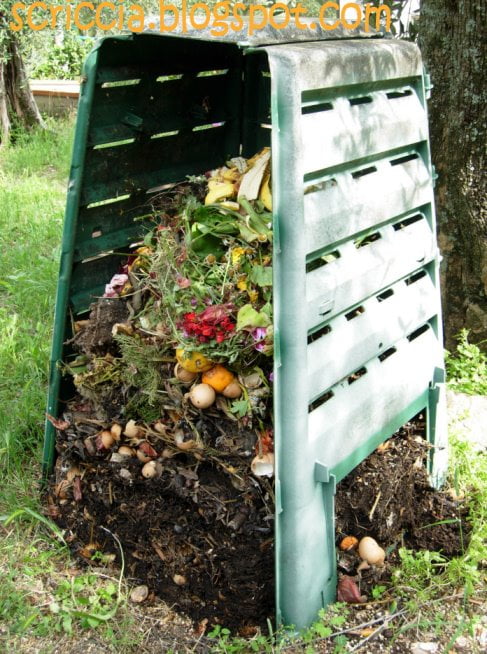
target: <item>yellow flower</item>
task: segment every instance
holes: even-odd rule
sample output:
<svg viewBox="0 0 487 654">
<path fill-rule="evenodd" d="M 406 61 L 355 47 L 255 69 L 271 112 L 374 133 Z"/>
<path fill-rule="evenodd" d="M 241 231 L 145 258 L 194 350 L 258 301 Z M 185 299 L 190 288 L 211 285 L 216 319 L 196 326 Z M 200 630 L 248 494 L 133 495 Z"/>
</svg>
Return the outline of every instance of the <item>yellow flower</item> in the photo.
<svg viewBox="0 0 487 654">
<path fill-rule="evenodd" d="M 238 289 L 243 291 L 247 290 L 247 286 L 246 275 L 245 275 L 241 277 L 237 283 L 237 287 Z"/>
<path fill-rule="evenodd" d="M 237 264 L 244 255 L 246 250 L 242 247 L 236 247 L 238 248 L 233 248 L 231 252 L 232 263 L 233 265 Z"/>
<path fill-rule="evenodd" d="M 255 303 L 258 299 L 259 293 L 258 295 L 258 291 L 254 290 L 250 290 L 249 292 L 248 290 L 248 295 L 251 302 L 251 303 Z"/>
</svg>

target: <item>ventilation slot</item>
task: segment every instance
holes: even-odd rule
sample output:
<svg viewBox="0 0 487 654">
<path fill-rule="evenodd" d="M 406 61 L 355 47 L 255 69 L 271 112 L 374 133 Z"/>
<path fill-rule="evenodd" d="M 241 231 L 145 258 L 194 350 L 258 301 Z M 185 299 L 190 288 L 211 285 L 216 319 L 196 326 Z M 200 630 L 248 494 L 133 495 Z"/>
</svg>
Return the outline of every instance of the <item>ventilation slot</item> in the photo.
<svg viewBox="0 0 487 654">
<path fill-rule="evenodd" d="M 408 286 L 415 283 L 416 282 L 423 278 L 427 275 L 426 271 L 422 270 L 412 275 L 408 278 L 405 281 L 406 285 Z"/>
<path fill-rule="evenodd" d="M 358 179 L 367 175 L 377 172 L 377 168 L 375 166 L 371 166 L 371 167 L 364 168 L 360 170 L 356 171 L 351 174 L 354 179 Z"/>
<path fill-rule="evenodd" d="M 114 250 L 110 250 L 110 251 L 103 252 L 99 254 L 89 257 L 86 258 L 81 261 L 82 265 L 96 260 L 103 259 L 109 256 L 114 254 Z"/>
<path fill-rule="evenodd" d="M 394 166 L 403 164 L 410 161 L 415 160 L 419 158 L 419 155 L 416 153 L 411 154 L 405 155 L 395 159 L 391 160 L 390 161 L 391 166 Z"/>
<path fill-rule="evenodd" d="M 362 367 L 350 375 L 347 379 L 349 385 L 353 384 L 355 382 L 362 377 L 367 373 L 367 369 L 364 367 Z"/>
<path fill-rule="evenodd" d="M 333 105 L 329 102 L 324 102 L 302 107 L 302 113 L 303 115 L 316 113 L 326 111 L 333 110 Z"/>
<path fill-rule="evenodd" d="M 387 290 L 377 295 L 376 298 L 378 302 L 382 302 L 387 299 L 393 296 L 395 292 L 391 289 L 387 289 Z"/>
<path fill-rule="evenodd" d="M 362 306 L 360 306 L 345 314 L 345 318 L 349 321 L 361 315 L 365 312 L 365 308 Z"/>
<path fill-rule="evenodd" d="M 178 80 L 182 79 L 183 75 L 181 74 L 175 74 L 173 75 L 164 75 L 157 77 L 156 81 L 161 83 L 165 83 L 165 82 Z"/>
<path fill-rule="evenodd" d="M 340 253 L 336 250 L 320 257 L 306 264 L 306 272 L 309 273 L 322 267 L 327 265 L 340 258 Z"/>
<path fill-rule="evenodd" d="M 260 123 L 260 127 L 266 129 L 272 129 L 272 124 L 266 123 Z"/>
<path fill-rule="evenodd" d="M 99 238 L 103 233 L 101 227 L 97 227 L 93 229 L 91 236 L 93 238 Z"/>
<path fill-rule="evenodd" d="M 429 324 L 426 324 L 417 329 L 407 336 L 408 341 L 412 341 L 416 339 L 431 328 Z"/>
<path fill-rule="evenodd" d="M 102 84 L 102 88 L 112 88 L 138 85 L 142 79 L 138 78 L 140 79 L 134 79 L 117 81 L 109 82 L 105 82 Z"/>
<path fill-rule="evenodd" d="M 378 357 L 379 361 L 382 362 L 384 361 L 397 352 L 397 348 L 393 347 L 392 347 L 381 353 Z"/>
<path fill-rule="evenodd" d="M 117 147 L 134 143 L 135 142 L 135 138 L 129 138 L 131 139 L 126 139 L 118 141 L 111 142 L 95 145 L 93 149 L 96 150 L 104 149 L 108 148 Z"/>
<path fill-rule="evenodd" d="M 363 97 L 351 98 L 349 99 L 350 105 L 353 106 L 359 105 L 368 104 L 373 102 L 373 98 L 370 96 L 361 96 Z"/>
<path fill-rule="evenodd" d="M 308 335 L 307 341 L 308 345 L 318 340 L 323 336 L 324 336 L 332 331 L 332 328 L 328 325 L 327 325 L 312 333 Z"/>
<path fill-rule="evenodd" d="M 217 70 L 214 70 L 202 71 L 197 74 L 197 77 L 207 77 L 220 76 L 225 75 L 228 71 L 228 69 L 221 69 Z"/>
<path fill-rule="evenodd" d="M 305 187 L 304 191 L 304 195 L 310 194 L 315 192 L 322 191 L 337 185 L 336 178 L 331 178 Z"/>
<path fill-rule="evenodd" d="M 394 230 L 398 231 L 408 226 L 420 221 L 424 219 L 424 216 L 421 214 L 417 214 L 415 215 L 401 220 L 393 225 Z"/>
<path fill-rule="evenodd" d="M 180 132 L 177 130 L 173 130 L 175 131 L 171 131 L 153 134 L 150 138 L 153 140 L 167 137 L 176 135 Z"/>
<path fill-rule="evenodd" d="M 214 123 L 197 126 L 192 129 L 193 132 L 199 131 L 203 131 L 217 128 L 222 126 L 225 125 L 225 122 L 217 122 L 219 123 Z"/>
<path fill-rule="evenodd" d="M 412 95 L 413 91 L 410 89 L 406 89 L 402 91 L 395 91 L 387 92 L 386 95 L 388 99 L 397 99 L 407 97 Z"/>
<path fill-rule="evenodd" d="M 97 207 L 116 203 L 128 199 L 130 196 L 130 194 L 126 194 L 114 198 L 110 198 L 105 200 L 100 201 L 89 204 L 87 206 L 88 209 Z"/>
<path fill-rule="evenodd" d="M 375 232 L 375 233 L 359 238 L 354 241 L 354 244 L 357 249 L 367 246 L 376 241 L 382 238 L 380 232 Z"/>
<path fill-rule="evenodd" d="M 318 408 L 327 402 L 332 398 L 333 398 L 334 394 L 331 390 L 329 390 L 320 396 L 310 404 L 309 404 L 308 408 L 308 412 L 310 413 Z"/>
<path fill-rule="evenodd" d="M 149 188 L 146 192 L 147 195 L 152 194 L 158 192 L 165 191 L 173 188 L 179 184 L 181 182 L 175 182 L 173 183 L 168 183 Z"/>
</svg>

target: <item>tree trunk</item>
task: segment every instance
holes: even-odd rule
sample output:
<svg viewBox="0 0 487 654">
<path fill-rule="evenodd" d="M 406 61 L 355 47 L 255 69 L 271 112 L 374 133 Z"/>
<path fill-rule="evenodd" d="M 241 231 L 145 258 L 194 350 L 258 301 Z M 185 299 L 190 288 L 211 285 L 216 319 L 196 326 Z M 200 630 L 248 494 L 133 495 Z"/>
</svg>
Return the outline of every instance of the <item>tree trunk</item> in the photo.
<svg viewBox="0 0 487 654">
<path fill-rule="evenodd" d="M 422 0 L 419 33 L 419 40 L 425 62 L 434 86 L 429 107 L 432 156 L 438 175 L 436 190 L 436 201 L 439 226 L 439 242 L 443 257 L 442 272 L 446 346 L 452 350 L 456 335 L 463 326 L 471 330 L 471 341 L 487 340 L 487 280 L 486 139 L 486 107 L 487 103 L 485 79 L 487 4 L 484 0 Z"/>
<path fill-rule="evenodd" d="M 11 126 L 14 123 L 26 128 L 30 128 L 35 125 L 45 126 L 32 93 L 30 89 L 17 38 L 7 27 L 0 42 L 0 145 L 8 143 Z"/>
</svg>

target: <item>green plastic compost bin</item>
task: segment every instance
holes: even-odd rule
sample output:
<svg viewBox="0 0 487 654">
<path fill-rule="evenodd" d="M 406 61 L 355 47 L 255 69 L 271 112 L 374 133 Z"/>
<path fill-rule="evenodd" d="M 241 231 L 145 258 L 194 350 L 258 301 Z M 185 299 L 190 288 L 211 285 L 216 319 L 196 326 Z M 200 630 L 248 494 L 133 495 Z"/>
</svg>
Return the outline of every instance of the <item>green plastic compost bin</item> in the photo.
<svg viewBox="0 0 487 654">
<path fill-rule="evenodd" d="M 57 417 L 62 411 L 63 385 L 59 366 L 74 317 L 84 313 L 119 266 L 122 255 L 145 231 L 143 215 L 152 194 L 163 186 L 219 166 L 231 155 L 251 156 L 265 145 L 271 145 L 274 218 L 274 284 L 275 352 L 274 403 L 276 460 L 276 605 L 278 622 L 304 627 L 314 620 L 319 609 L 336 598 L 334 500 L 335 484 L 416 413 L 426 410 L 428 439 L 432 445 L 429 467 L 434 485 L 441 484 L 447 457 L 438 263 L 426 103 L 428 84 L 418 48 L 412 43 L 348 31 L 311 32 L 266 29 L 247 39 L 235 32 L 220 40 L 202 31 L 192 35 L 144 33 L 103 39 L 89 56 L 84 70 L 67 202 L 51 364 L 48 413 Z M 54 457 L 54 428 L 47 423 L 43 467 L 50 471 Z"/>
</svg>

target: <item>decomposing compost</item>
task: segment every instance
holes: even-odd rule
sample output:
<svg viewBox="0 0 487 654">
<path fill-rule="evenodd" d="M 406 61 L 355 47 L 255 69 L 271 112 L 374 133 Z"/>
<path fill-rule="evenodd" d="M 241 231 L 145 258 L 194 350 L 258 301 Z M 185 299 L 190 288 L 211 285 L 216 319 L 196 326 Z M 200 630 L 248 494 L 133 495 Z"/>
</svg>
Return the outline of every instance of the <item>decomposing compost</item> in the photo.
<svg viewBox="0 0 487 654">
<path fill-rule="evenodd" d="M 272 398 L 273 340 L 272 317 L 272 208 L 269 148 L 247 160 L 236 156 L 220 168 L 162 191 L 151 206 L 153 225 L 142 242 L 133 248 L 83 319 L 74 319 L 63 368 L 72 391 L 59 418 L 49 417 L 56 428 L 57 461 L 46 501 L 48 514 L 62 527 L 74 551 L 86 564 L 123 565 L 130 583 L 147 588 L 142 598 L 158 596 L 199 623 L 222 624 L 234 628 L 265 625 L 274 612 L 273 489 L 274 456 Z M 340 484 L 337 495 L 338 597 L 345 601 L 362 601 L 373 584 L 386 578 L 398 547 L 431 547 L 434 528 L 422 531 L 421 525 L 442 522 L 437 545 L 451 555 L 460 549 L 458 524 L 461 512 L 458 503 L 431 491 L 424 466 L 428 448 L 418 425 L 404 429 L 363 463 Z"/>
</svg>

